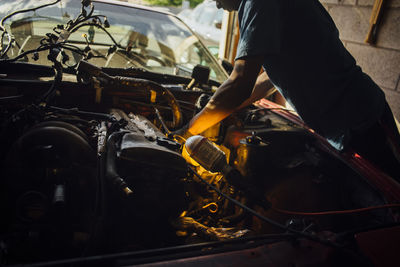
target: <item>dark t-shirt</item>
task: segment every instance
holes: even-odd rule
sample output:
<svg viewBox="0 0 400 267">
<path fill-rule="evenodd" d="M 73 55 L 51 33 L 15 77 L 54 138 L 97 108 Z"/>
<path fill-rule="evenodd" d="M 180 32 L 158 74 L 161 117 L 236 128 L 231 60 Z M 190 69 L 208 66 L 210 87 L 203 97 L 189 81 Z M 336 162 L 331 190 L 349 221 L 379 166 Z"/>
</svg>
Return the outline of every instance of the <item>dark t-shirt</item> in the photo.
<svg viewBox="0 0 400 267">
<path fill-rule="evenodd" d="M 334 141 L 339 141 L 351 130 L 358 130 L 368 127 L 377 121 L 383 110 L 385 99 L 383 91 L 362 71 L 340 40 L 338 31 L 330 16 L 318 0 L 242 0 L 238 13 L 241 37 L 239 43 L 237 59 L 249 56 L 264 56 L 263 67 L 276 87 L 296 110 L 300 116 L 308 125 L 327 138 Z"/>
</svg>

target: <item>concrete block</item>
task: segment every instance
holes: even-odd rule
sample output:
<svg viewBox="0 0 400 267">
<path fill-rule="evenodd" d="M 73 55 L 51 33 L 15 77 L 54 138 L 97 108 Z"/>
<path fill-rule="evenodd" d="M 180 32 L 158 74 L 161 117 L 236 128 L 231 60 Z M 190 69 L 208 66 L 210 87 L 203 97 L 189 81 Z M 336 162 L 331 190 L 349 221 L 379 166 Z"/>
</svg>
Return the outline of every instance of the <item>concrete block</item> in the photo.
<svg viewBox="0 0 400 267">
<path fill-rule="evenodd" d="M 390 89 L 382 88 L 385 93 L 387 102 L 388 102 L 391 108 L 394 115 L 399 122 L 400 120 L 400 92 L 391 90 Z"/>
<path fill-rule="evenodd" d="M 328 11 L 333 19 L 340 33 L 340 38 L 343 40 L 362 43 L 364 41 L 367 31 L 368 31 L 371 8 L 367 7 L 362 7 L 336 6 L 331 6 Z"/>
<path fill-rule="evenodd" d="M 330 11 L 331 5 L 323 3 L 322 5 L 323 5 L 325 9 L 329 12 Z"/>
<path fill-rule="evenodd" d="M 358 0 L 357 5 L 362 6 L 373 6 L 375 0 Z M 392 1 L 387 1 L 387 7 L 400 7 L 400 0 L 390 0 Z"/>
<path fill-rule="evenodd" d="M 355 58 L 365 73 L 366 73 L 380 86 L 388 89 L 395 90 L 400 72 L 400 51 L 391 50 L 371 47 L 371 46 L 353 43 L 348 42 L 346 47 L 349 51 Z"/>
<path fill-rule="evenodd" d="M 369 27 L 369 21 L 372 8 L 370 7 L 361 7 L 357 6 L 353 7 L 345 6 L 331 6 L 328 11 L 334 20 L 337 27 L 338 27 L 340 34 L 340 38 L 344 41 L 349 41 L 353 42 L 364 43 Z M 388 9 L 385 14 L 379 27 L 376 46 L 381 47 L 400 50 L 400 9 Z"/>
<path fill-rule="evenodd" d="M 400 74 L 397 81 L 397 85 L 395 90 L 399 92 L 400 94 Z"/>
<path fill-rule="evenodd" d="M 396 8 L 397 9 L 390 9 L 386 11 L 380 25 L 379 26 L 376 45 L 380 47 L 384 47 L 389 48 L 400 50 L 400 9 Z"/>
</svg>

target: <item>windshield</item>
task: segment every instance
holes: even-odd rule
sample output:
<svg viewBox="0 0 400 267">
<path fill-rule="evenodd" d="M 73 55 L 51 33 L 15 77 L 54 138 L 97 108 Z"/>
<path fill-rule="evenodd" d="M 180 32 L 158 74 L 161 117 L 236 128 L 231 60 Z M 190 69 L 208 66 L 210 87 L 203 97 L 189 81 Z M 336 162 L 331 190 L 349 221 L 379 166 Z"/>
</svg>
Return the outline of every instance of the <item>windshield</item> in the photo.
<svg viewBox="0 0 400 267">
<path fill-rule="evenodd" d="M 110 25 L 107 31 L 111 34 L 112 38 L 99 28 L 90 25 L 84 26 L 69 36 L 68 42 L 82 49 L 89 46 L 94 56 L 88 61 L 100 67 L 123 68 L 135 67 L 166 74 L 174 74 L 186 76 L 190 76 L 193 68 L 199 64 L 210 68 L 210 78 L 221 83 L 227 78 L 225 73 L 212 56 L 195 35 L 189 30 L 187 26 L 174 16 L 144 9 L 108 3 L 94 2 L 95 9 L 94 14 L 105 15 Z M 13 46 L 8 52 L 7 56 L 11 58 L 29 50 L 36 49 L 40 44 L 40 40 L 49 33 L 53 33 L 53 28 L 61 24 L 65 24 L 80 13 L 81 5 L 81 0 L 62 0 L 60 3 L 31 12 L 16 15 L 5 21 L 5 26 L 15 39 Z M 16 10 L 34 7 L 55 1 L 13 0 L 1 0 L 0 18 Z M 47 59 L 48 52 L 43 51 L 34 59 L 30 56 L 22 58 L 21 60 L 39 64 L 52 65 Z M 81 60 L 82 56 L 70 51 L 66 51 L 69 55 L 69 60 L 66 64 L 73 65 Z M 114 45 L 114 41 L 118 44 L 118 48 L 110 54 L 109 48 Z"/>
</svg>

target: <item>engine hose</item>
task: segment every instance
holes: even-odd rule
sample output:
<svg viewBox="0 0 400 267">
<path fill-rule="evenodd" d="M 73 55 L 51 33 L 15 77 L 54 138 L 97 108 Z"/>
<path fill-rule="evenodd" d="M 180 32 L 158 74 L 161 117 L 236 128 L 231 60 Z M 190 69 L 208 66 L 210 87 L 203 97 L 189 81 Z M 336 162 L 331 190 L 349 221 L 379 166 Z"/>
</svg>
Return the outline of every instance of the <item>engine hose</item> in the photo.
<svg viewBox="0 0 400 267">
<path fill-rule="evenodd" d="M 182 125 L 182 113 L 179 104 L 176 99 L 174 95 L 167 89 L 161 85 L 155 82 L 148 80 L 133 78 L 128 77 L 116 76 L 113 80 L 116 86 L 108 92 L 112 95 L 123 96 L 128 96 L 132 95 L 131 88 L 142 88 L 147 90 L 151 95 L 151 102 L 155 102 L 157 96 L 163 97 L 168 103 L 172 110 L 173 116 L 173 121 L 170 123 L 166 122 L 168 127 L 174 129 L 180 128 Z"/>
<path fill-rule="evenodd" d="M 156 100 L 157 96 L 163 97 L 168 103 L 172 110 L 173 120 L 171 123 L 167 123 L 168 128 L 173 130 L 181 127 L 183 122 L 182 117 L 182 113 L 178 102 L 173 94 L 169 90 L 158 83 L 149 80 L 143 79 L 119 76 L 111 76 L 102 71 L 102 69 L 94 65 L 82 60 L 78 66 L 78 76 L 83 78 L 83 74 L 87 74 L 91 77 L 98 77 L 100 82 L 111 89 L 107 90 L 110 95 L 124 97 L 128 97 L 137 96 L 136 92 L 132 91 L 133 88 L 140 88 L 144 89 L 150 93 L 150 99 L 153 104 Z"/>
<path fill-rule="evenodd" d="M 236 213 L 230 216 L 227 216 L 219 220 L 225 224 L 223 225 L 233 225 L 238 223 L 244 219 L 246 217 L 247 213 L 243 208 L 239 208 L 241 209 Z M 244 205 L 247 205 L 246 200 L 244 197 L 241 203 Z"/>
<path fill-rule="evenodd" d="M 53 82 L 49 90 L 43 95 L 39 101 L 41 103 L 43 103 L 47 105 L 52 99 L 54 96 L 57 89 L 61 83 L 63 74 L 63 70 L 62 66 L 59 62 L 55 61 L 54 62 L 54 66 L 53 66 L 55 73 L 54 81 Z"/>
<path fill-rule="evenodd" d="M 123 134 L 127 133 L 127 131 L 120 131 L 122 132 L 118 132 L 111 134 L 107 140 L 107 144 L 106 167 L 106 178 L 116 187 L 123 192 L 128 196 L 132 194 L 133 193 L 131 189 L 130 189 L 123 178 L 121 178 L 117 172 L 116 163 L 116 157 L 117 153 L 116 142 L 120 139 Z"/>
<path fill-rule="evenodd" d="M 352 214 L 365 212 L 379 209 L 396 208 L 400 208 L 400 204 L 384 204 L 386 205 L 372 206 L 363 208 L 346 210 L 329 211 L 317 212 L 302 212 L 292 211 L 281 209 L 274 207 L 270 208 L 279 213 L 290 215 L 307 216 L 324 216 L 335 215 Z"/>
</svg>

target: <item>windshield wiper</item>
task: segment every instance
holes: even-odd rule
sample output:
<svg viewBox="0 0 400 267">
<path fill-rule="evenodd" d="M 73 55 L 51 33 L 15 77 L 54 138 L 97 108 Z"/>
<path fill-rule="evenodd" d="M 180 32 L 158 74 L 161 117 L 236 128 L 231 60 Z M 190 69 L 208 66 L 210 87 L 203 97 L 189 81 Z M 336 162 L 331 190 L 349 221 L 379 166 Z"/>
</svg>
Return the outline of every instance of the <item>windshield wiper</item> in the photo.
<svg viewBox="0 0 400 267">
<path fill-rule="evenodd" d="M 117 49 L 116 53 L 118 53 L 123 55 L 127 57 L 128 59 L 136 61 L 142 67 L 146 66 L 145 58 L 141 55 L 140 54 L 135 52 L 131 50 L 132 51 L 127 51 L 124 49 Z"/>
<path fill-rule="evenodd" d="M 137 68 L 133 67 L 127 68 L 117 68 L 103 67 L 102 70 L 106 73 L 113 76 L 120 75 L 118 76 L 123 76 L 137 78 L 149 79 L 162 84 L 189 84 L 192 80 L 192 78 L 187 76 L 168 74 L 160 73 L 147 70 L 143 68 Z M 209 79 L 208 84 L 210 86 L 219 86 L 222 84 L 217 81 Z"/>
<path fill-rule="evenodd" d="M 169 74 L 165 74 L 151 71 L 143 68 L 132 67 L 128 68 L 115 68 L 103 67 L 102 70 L 106 73 L 113 76 L 120 75 L 118 76 L 123 76 L 135 78 L 140 78 L 152 80 L 159 83 L 180 84 L 186 84 L 190 82 L 191 78 L 183 76 Z"/>
</svg>

